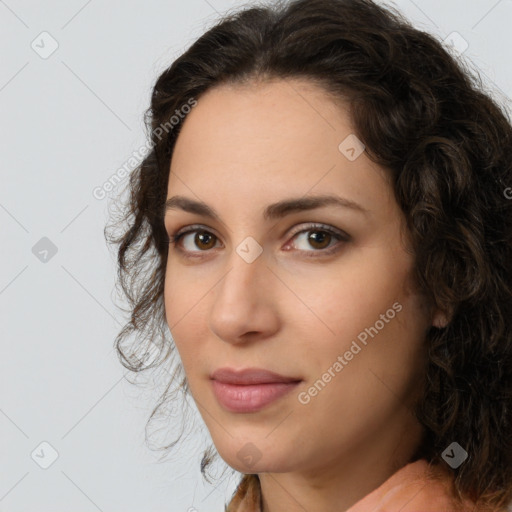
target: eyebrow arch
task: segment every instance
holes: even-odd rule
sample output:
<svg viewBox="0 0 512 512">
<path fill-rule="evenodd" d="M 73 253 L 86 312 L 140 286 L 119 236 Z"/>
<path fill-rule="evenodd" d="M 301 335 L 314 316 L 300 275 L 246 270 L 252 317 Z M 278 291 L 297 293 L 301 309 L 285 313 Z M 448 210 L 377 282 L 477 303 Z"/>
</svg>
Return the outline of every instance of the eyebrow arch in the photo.
<svg viewBox="0 0 512 512">
<path fill-rule="evenodd" d="M 287 199 L 268 205 L 263 212 L 263 216 L 264 220 L 274 220 L 282 218 L 292 213 L 303 211 L 307 211 L 326 206 L 334 206 L 346 208 L 368 215 L 370 211 L 354 201 L 334 195 L 319 195 L 313 196 Z M 205 203 L 182 196 L 177 195 L 166 200 L 164 214 L 171 209 L 180 209 L 190 213 L 197 214 L 221 222 L 220 217 L 217 212 Z"/>
</svg>

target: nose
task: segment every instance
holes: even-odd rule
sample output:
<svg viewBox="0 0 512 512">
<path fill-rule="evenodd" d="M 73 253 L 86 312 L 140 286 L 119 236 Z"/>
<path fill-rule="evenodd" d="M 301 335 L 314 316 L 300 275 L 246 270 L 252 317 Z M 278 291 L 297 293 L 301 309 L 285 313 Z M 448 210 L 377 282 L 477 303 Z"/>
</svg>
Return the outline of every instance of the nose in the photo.
<svg viewBox="0 0 512 512">
<path fill-rule="evenodd" d="M 224 276 L 215 288 L 211 304 L 209 320 L 211 330 L 219 339 L 232 344 L 239 344 L 246 343 L 250 340 L 261 340 L 274 334 L 279 326 L 279 315 L 278 306 L 275 294 L 279 282 L 267 265 L 263 253 L 254 261 L 249 263 L 233 251 Z"/>
</svg>

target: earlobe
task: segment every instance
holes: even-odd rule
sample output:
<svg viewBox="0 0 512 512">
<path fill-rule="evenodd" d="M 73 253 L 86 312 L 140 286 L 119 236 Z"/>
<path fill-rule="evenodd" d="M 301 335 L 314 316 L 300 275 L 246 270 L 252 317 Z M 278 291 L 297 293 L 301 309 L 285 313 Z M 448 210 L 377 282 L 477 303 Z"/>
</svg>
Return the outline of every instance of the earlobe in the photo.
<svg viewBox="0 0 512 512">
<path fill-rule="evenodd" d="M 444 328 L 448 325 L 449 321 L 448 315 L 444 312 L 440 310 L 437 310 L 433 316 L 432 325 L 438 328 Z"/>
</svg>

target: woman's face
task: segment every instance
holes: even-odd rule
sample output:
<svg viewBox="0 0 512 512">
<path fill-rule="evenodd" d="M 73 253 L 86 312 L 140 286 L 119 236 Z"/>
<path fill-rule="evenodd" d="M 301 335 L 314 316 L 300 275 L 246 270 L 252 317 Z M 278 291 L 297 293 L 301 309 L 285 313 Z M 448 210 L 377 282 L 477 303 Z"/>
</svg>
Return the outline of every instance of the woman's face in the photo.
<svg viewBox="0 0 512 512">
<path fill-rule="evenodd" d="M 345 110 L 330 100 L 320 88 L 302 81 L 290 80 L 247 86 L 222 86 L 204 93 L 185 121 L 172 157 L 167 198 L 186 197 L 187 203 L 174 200 L 164 219 L 168 234 L 197 229 L 170 246 L 165 281 L 165 307 L 167 321 L 182 361 L 192 394 L 220 455 L 229 465 L 242 472 L 314 472 L 343 463 L 381 459 L 411 452 L 418 442 L 420 430 L 409 409 L 422 378 L 424 336 L 433 319 L 423 301 L 409 285 L 414 258 L 407 252 L 400 234 L 402 215 L 383 170 L 374 165 L 357 144 Z M 212 380 L 212 373 L 221 368 L 267 370 L 300 382 L 267 384 L 236 386 Z M 322 195 L 340 199 L 340 203 L 329 202 L 299 206 Z"/>
</svg>

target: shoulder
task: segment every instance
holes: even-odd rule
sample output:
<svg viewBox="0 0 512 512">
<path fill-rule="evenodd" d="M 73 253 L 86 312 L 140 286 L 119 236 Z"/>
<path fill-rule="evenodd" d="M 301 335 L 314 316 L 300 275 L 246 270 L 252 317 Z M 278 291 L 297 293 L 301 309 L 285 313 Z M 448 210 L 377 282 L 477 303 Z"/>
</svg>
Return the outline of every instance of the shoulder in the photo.
<svg viewBox="0 0 512 512">
<path fill-rule="evenodd" d="M 429 465 L 426 460 L 420 459 L 401 468 L 379 487 L 353 506 L 348 512 L 364 512 L 370 510 L 374 512 L 420 512 L 506 512 L 506 509 L 496 509 L 479 506 L 467 499 L 459 498 L 454 483 L 454 474 L 447 468 Z"/>
</svg>

